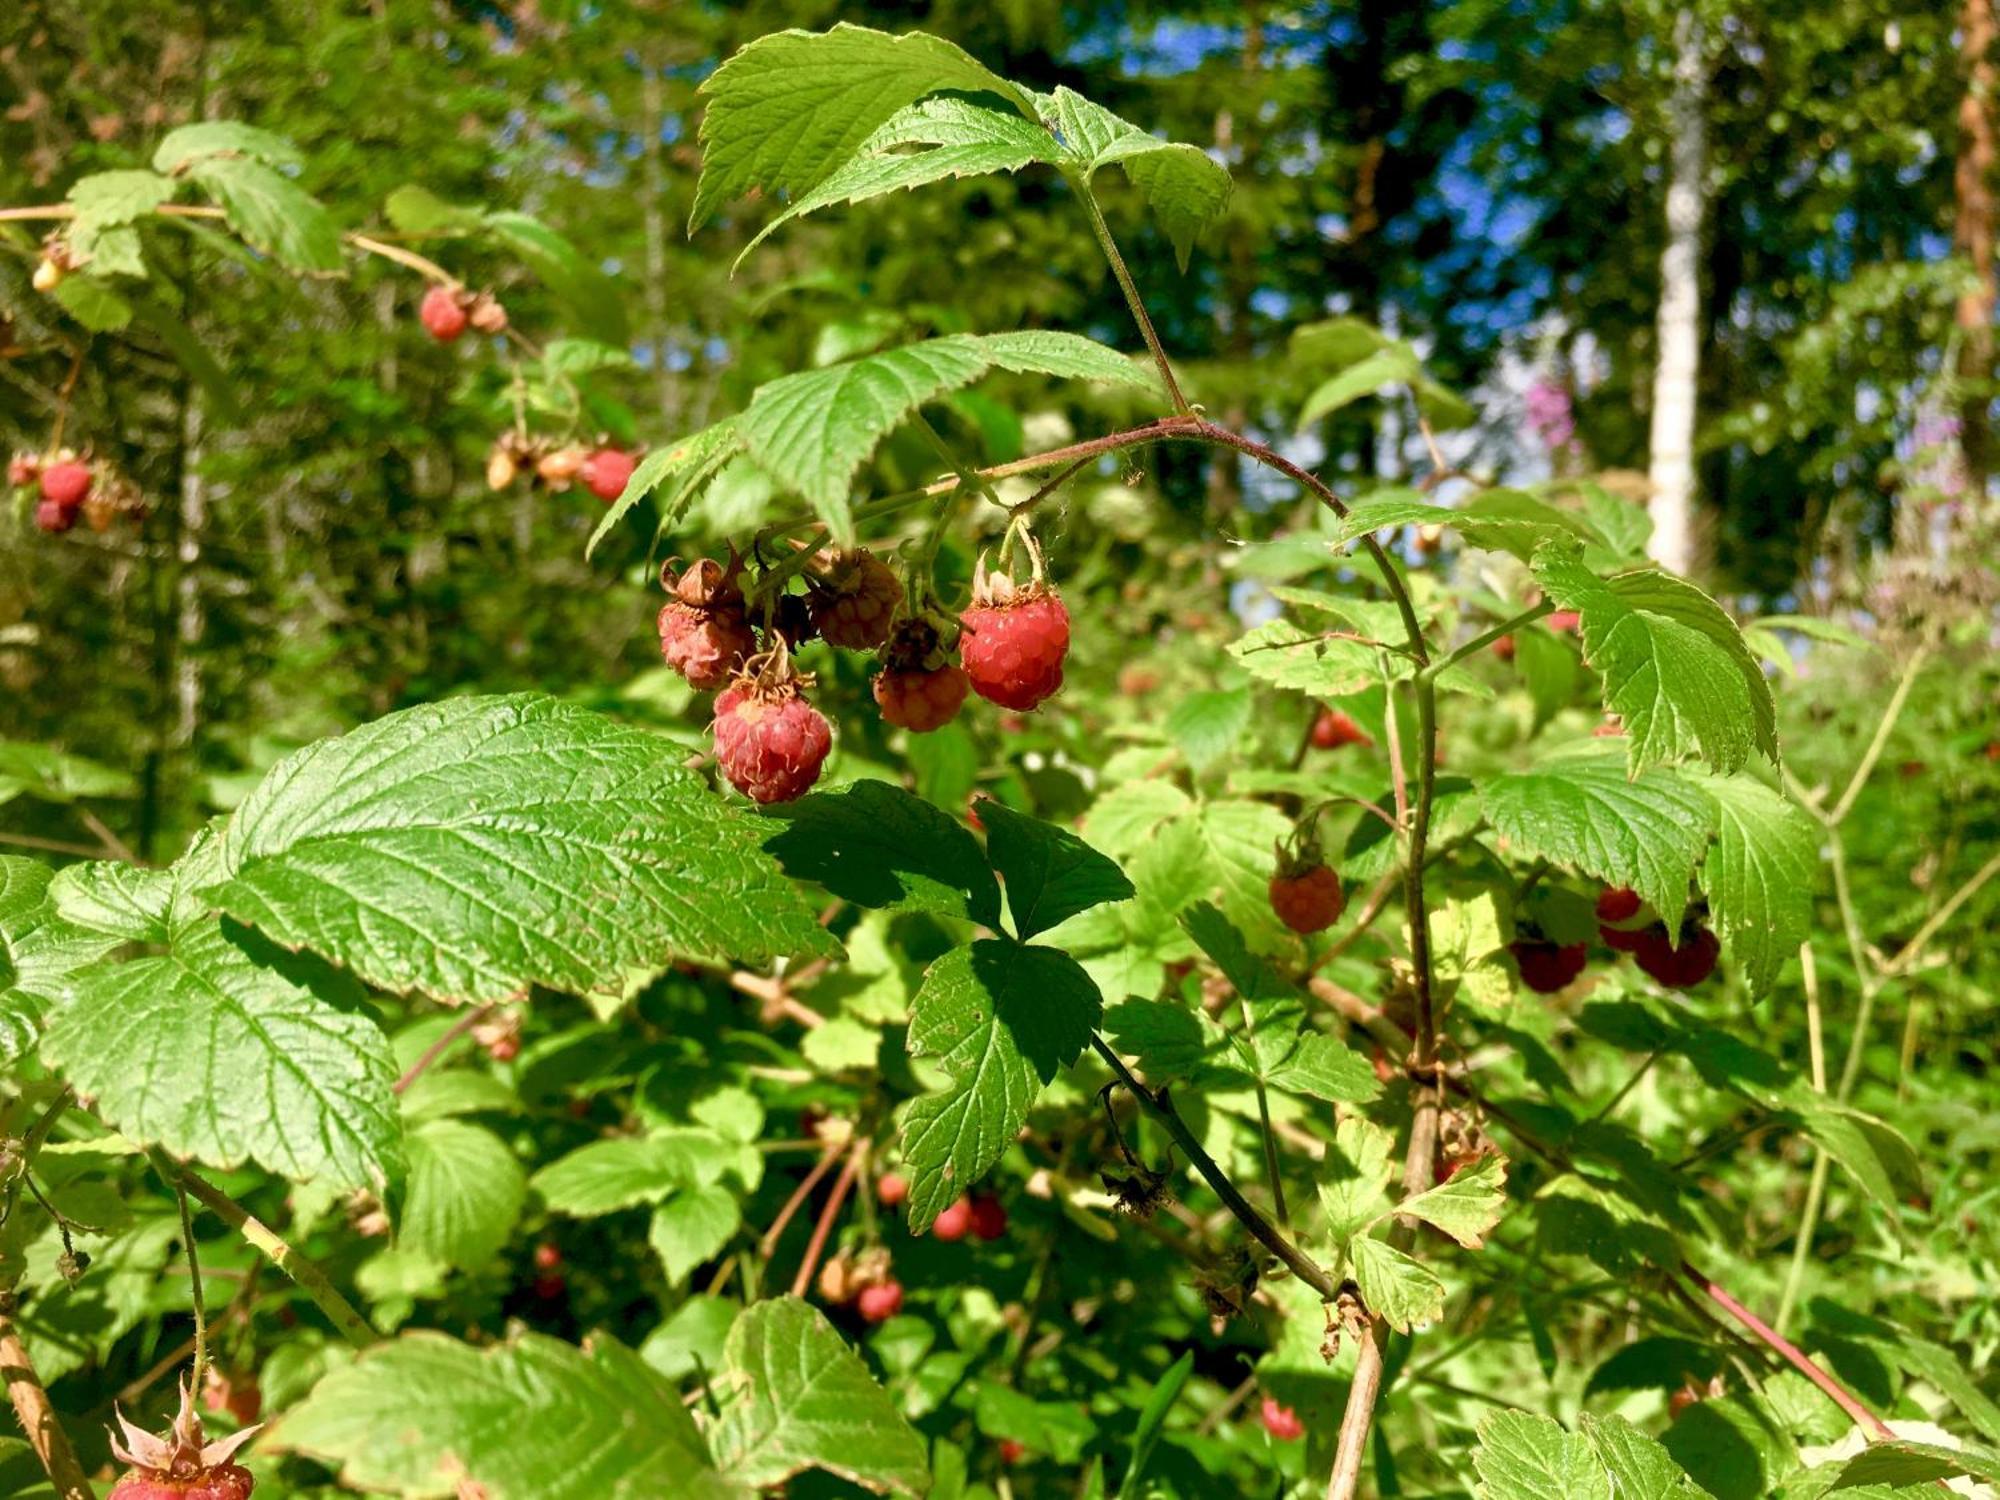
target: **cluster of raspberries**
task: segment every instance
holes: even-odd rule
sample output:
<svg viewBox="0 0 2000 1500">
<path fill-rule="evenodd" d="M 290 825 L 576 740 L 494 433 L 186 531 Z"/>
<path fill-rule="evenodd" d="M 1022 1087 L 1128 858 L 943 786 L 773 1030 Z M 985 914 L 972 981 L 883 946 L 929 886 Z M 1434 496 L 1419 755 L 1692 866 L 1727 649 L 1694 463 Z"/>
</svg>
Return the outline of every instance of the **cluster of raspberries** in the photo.
<svg viewBox="0 0 2000 1500">
<path fill-rule="evenodd" d="M 1688 989 L 1704 983 L 1715 971 L 1720 952 L 1719 938 L 1696 916 L 1687 916 L 1676 933 L 1650 912 L 1636 891 L 1623 887 L 1603 890 L 1596 903 L 1599 940 L 1615 953 L 1631 952 L 1639 969 L 1668 988 Z M 1588 943 L 1558 944 L 1530 934 L 1510 945 L 1525 984 L 1536 993 L 1554 993 L 1570 985 L 1587 966 Z"/>
<path fill-rule="evenodd" d="M 706 558 L 661 578 L 671 597 L 658 615 L 658 629 L 664 660 L 698 690 L 718 690 L 713 730 L 718 765 L 732 785 L 760 803 L 790 801 L 811 788 L 831 747 L 831 726 L 804 696 L 805 681 L 790 667 L 789 650 L 816 636 L 841 649 L 876 653 L 881 663 L 872 690 L 885 721 L 915 733 L 931 733 L 955 718 L 970 692 L 1014 711 L 1032 710 L 1061 687 L 1070 634 L 1069 616 L 1057 592 L 1039 580 L 1024 585 L 979 566 L 970 603 L 953 625 L 907 607 L 904 585 L 890 567 L 864 548 L 838 553 L 807 575 L 805 595 L 780 595 L 764 615 L 772 641 L 761 642 L 734 560 L 728 567 Z"/>
<path fill-rule="evenodd" d="M 41 531 L 52 533 L 68 532 L 81 517 L 94 532 L 105 533 L 116 520 L 141 521 L 146 511 L 137 487 L 103 461 L 93 461 L 65 448 L 45 456 L 20 452 L 10 458 L 6 472 L 7 484 L 15 490 L 33 490 L 35 499 L 34 522 Z"/>
</svg>

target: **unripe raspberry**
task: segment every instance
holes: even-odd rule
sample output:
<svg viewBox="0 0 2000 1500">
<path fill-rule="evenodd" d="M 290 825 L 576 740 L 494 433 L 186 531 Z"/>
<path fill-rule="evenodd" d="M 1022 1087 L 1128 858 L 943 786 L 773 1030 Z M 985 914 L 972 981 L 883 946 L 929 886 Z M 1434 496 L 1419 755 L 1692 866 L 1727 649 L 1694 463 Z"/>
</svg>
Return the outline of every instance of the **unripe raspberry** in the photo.
<svg viewBox="0 0 2000 1500">
<path fill-rule="evenodd" d="M 486 480 L 491 491 L 498 492 L 509 488 L 518 476 L 518 464 L 512 453 L 501 447 L 496 447 L 489 455 L 486 473 Z"/>
<path fill-rule="evenodd" d="M 488 334 L 502 333 L 508 326 L 508 316 L 499 301 L 489 292 L 482 291 L 472 298 L 466 312 L 469 323 L 477 331 Z"/>
<path fill-rule="evenodd" d="M 1524 939 L 1511 944 L 1511 949 L 1525 984 L 1535 993 L 1552 994 L 1564 988 L 1581 974 L 1587 962 L 1587 944 L 1559 945 L 1542 940 Z"/>
<path fill-rule="evenodd" d="M 969 1221 L 971 1231 L 976 1238 L 990 1242 L 1003 1237 L 1007 1231 L 1008 1218 L 1005 1208 L 995 1196 L 980 1193 L 969 1200 Z"/>
<path fill-rule="evenodd" d="M 601 448 L 590 454 L 583 464 L 581 475 L 584 483 L 596 497 L 609 504 L 621 496 L 636 467 L 636 457 L 620 449 Z"/>
<path fill-rule="evenodd" d="M 816 781 L 832 744 L 829 722 L 805 700 L 794 685 L 764 686 L 742 677 L 718 696 L 713 730 L 718 763 L 730 784 L 759 803 L 786 802 L 802 796 Z"/>
<path fill-rule="evenodd" d="M 1311 742 L 1318 749 L 1333 749 L 1352 744 L 1372 746 L 1374 741 L 1349 714 L 1339 710 L 1324 709 L 1315 720 L 1311 732 Z"/>
<path fill-rule="evenodd" d="M 1266 1395 L 1261 1402 L 1260 1418 L 1265 1430 L 1274 1438 L 1280 1441 L 1296 1441 L 1304 1436 L 1304 1425 L 1293 1408 L 1281 1404 L 1275 1398 Z"/>
<path fill-rule="evenodd" d="M 539 458 L 536 467 L 537 477 L 556 491 L 565 491 L 583 468 L 587 459 L 586 451 L 579 447 L 571 446 L 553 450 Z"/>
<path fill-rule="evenodd" d="M 1324 931 L 1338 921 L 1345 907 L 1345 894 L 1337 872 L 1316 861 L 1280 870 L 1269 882 L 1268 895 L 1273 911 L 1288 928 L 1303 935 Z"/>
<path fill-rule="evenodd" d="M 1719 940 L 1711 930 L 1697 923 L 1683 929 L 1681 942 L 1677 947 L 1662 924 L 1647 929 L 1634 949 L 1635 962 L 1641 970 L 1662 984 L 1672 988 L 1687 989 L 1705 982 L 1715 970 L 1720 950 Z"/>
<path fill-rule="evenodd" d="M 1550 630 L 1560 633 L 1575 632 L 1581 619 L 1579 613 L 1571 610 L 1557 610 L 1546 616 L 1546 624 Z"/>
<path fill-rule="evenodd" d="M 31 285 L 35 291 L 45 294 L 52 292 L 63 280 L 66 274 L 65 269 L 52 258 L 45 255 L 38 263 L 31 279 Z"/>
<path fill-rule="evenodd" d="M 1503 662 L 1512 662 L 1516 655 L 1516 644 L 1513 636 L 1509 634 L 1497 638 L 1492 644 L 1492 650 Z"/>
<path fill-rule="evenodd" d="M 469 320 L 464 294 L 459 290 L 443 285 L 433 285 L 426 291 L 419 308 L 420 321 L 428 333 L 439 343 L 455 342 L 465 331 Z"/>
<path fill-rule="evenodd" d="M 40 500 L 36 505 L 34 519 L 36 527 L 45 533 L 58 534 L 69 531 L 74 526 L 78 513 L 76 508 L 61 505 L 49 500 Z"/>
<path fill-rule="evenodd" d="M 885 1173 L 879 1179 L 876 1185 L 877 1200 L 884 1208 L 895 1208 L 906 1200 L 908 1192 L 908 1181 L 898 1173 Z"/>
<path fill-rule="evenodd" d="M 1019 712 L 1031 711 L 1062 687 L 1070 633 L 1069 613 L 1057 593 L 1039 581 L 1019 587 L 1003 575 L 987 575 L 982 565 L 976 572 L 972 604 L 961 615 L 960 655 L 973 690 L 988 701 Z"/>
<path fill-rule="evenodd" d="M 899 1282 L 892 1280 L 862 1288 L 856 1300 L 858 1310 L 865 1321 L 873 1323 L 885 1322 L 900 1311 L 904 1301 L 904 1290 Z"/>
<path fill-rule="evenodd" d="M 972 1228 L 972 1207 L 969 1199 L 962 1196 L 937 1215 L 931 1225 L 930 1232 L 935 1239 L 948 1242 L 961 1240 Z"/>
<path fill-rule="evenodd" d="M 53 463 L 42 469 L 39 478 L 40 493 L 43 499 L 68 508 L 79 506 L 90 490 L 92 482 L 91 469 L 84 463 L 73 458 Z"/>
<path fill-rule="evenodd" d="M 38 456 L 26 453 L 17 453 L 10 457 L 7 472 L 7 483 L 14 487 L 24 487 L 36 483 L 41 469 L 41 462 Z"/>
<path fill-rule="evenodd" d="M 889 640 L 893 623 L 904 601 L 904 589 L 892 568 L 864 548 L 841 553 L 809 596 L 814 620 L 822 637 L 834 646 L 852 650 L 876 650 Z"/>
</svg>

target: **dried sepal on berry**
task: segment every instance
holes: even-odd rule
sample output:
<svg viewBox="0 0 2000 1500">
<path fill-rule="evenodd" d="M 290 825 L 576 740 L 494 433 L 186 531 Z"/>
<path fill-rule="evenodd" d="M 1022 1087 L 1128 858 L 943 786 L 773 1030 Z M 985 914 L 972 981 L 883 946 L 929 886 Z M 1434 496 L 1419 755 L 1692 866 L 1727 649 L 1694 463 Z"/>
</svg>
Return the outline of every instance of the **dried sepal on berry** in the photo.
<svg viewBox="0 0 2000 1500">
<path fill-rule="evenodd" d="M 112 1455 L 129 1466 L 110 1493 L 109 1500 L 248 1500 L 254 1487 L 254 1476 L 232 1460 L 262 1429 L 256 1425 L 208 1443 L 187 1380 L 182 1379 L 178 1414 L 163 1437 L 144 1431 L 114 1409 L 119 1431 L 112 1433 Z"/>
<path fill-rule="evenodd" d="M 883 647 L 904 601 L 904 587 L 892 568 L 864 547 L 838 552 L 816 577 L 810 579 L 809 603 L 820 634 L 828 643 L 844 649 L 870 651 Z"/>
<path fill-rule="evenodd" d="M 740 560 L 732 556 L 727 566 L 710 559 L 699 559 L 677 574 L 672 559 L 662 569 L 661 582 L 672 596 L 656 619 L 663 659 L 698 690 L 724 688 L 758 648 L 748 617 L 739 580 Z"/>
<path fill-rule="evenodd" d="M 1019 584 L 1004 572 L 990 572 L 983 556 L 976 565 L 971 604 L 961 614 L 960 656 L 973 690 L 989 701 L 1018 712 L 1033 710 L 1062 687 L 1070 634 L 1070 617 L 1058 593 L 1043 579 L 1041 555 L 1031 538 L 1027 540 L 1034 570 L 1029 583 Z"/>
<path fill-rule="evenodd" d="M 816 782 L 831 747 L 831 726 L 803 695 L 810 681 L 793 670 L 782 642 L 771 651 L 750 660 L 716 700 L 713 733 L 718 765 L 732 786 L 759 803 L 789 802 L 803 795 Z"/>
</svg>

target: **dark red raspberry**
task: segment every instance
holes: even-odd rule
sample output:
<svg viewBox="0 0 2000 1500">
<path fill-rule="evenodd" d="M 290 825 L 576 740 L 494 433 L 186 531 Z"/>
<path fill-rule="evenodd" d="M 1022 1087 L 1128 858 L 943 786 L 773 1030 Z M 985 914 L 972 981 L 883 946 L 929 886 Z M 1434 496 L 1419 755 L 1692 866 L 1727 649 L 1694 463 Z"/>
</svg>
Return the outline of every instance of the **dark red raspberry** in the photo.
<svg viewBox="0 0 2000 1500">
<path fill-rule="evenodd" d="M 1598 921 L 1606 923 L 1619 923 L 1627 921 L 1638 914 L 1643 904 L 1642 898 L 1631 888 L 1605 888 L 1596 901 L 1595 911 Z"/>
<path fill-rule="evenodd" d="M 1281 1404 L 1274 1398 L 1267 1395 L 1262 1400 L 1260 1414 L 1262 1425 L 1271 1436 L 1280 1441 L 1294 1441 L 1303 1437 L 1305 1430 L 1303 1423 L 1293 1408 Z"/>
<path fill-rule="evenodd" d="M 756 648 L 755 634 L 749 623 L 733 566 L 727 569 L 712 560 L 701 559 L 677 576 L 669 565 L 662 572 L 662 583 L 674 596 L 661 610 L 657 621 L 663 659 L 697 689 L 710 690 L 726 685 Z"/>
<path fill-rule="evenodd" d="M 885 1173 L 879 1179 L 876 1185 L 877 1200 L 884 1208 L 893 1208 L 903 1203 L 908 1195 L 908 1181 L 898 1173 Z"/>
<path fill-rule="evenodd" d="M 49 500 L 40 500 L 36 505 L 34 519 L 36 527 L 46 533 L 58 534 L 69 531 L 75 524 L 78 514 L 78 508 L 64 506 Z"/>
<path fill-rule="evenodd" d="M 1576 979 L 1587 963 L 1588 944 L 1559 945 L 1537 939 L 1523 939 L 1512 944 L 1511 948 L 1523 980 L 1533 992 L 1544 994 L 1556 993 Z"/>
<path fill-rule="evenodd" d="M 118 1413 L 117 1419 L 123 1435 L 113 1435 L 111 1446 L 114 1457 L 130 1466 L 110 1491 L 109 1500 L 249 1500 L 255 1483 L 252 1473 L 230 1460 L 260 1429 L 253 1426 L 211 1443 L 207 1443 L 186 1382 L 182 1382 L 179 1412 L 164 1438 L 147 1433 Z"/>
<path fill-rule="evenodd" d="M 885 1322 L 900 1311 L 904 1300 L 904 1289 L 898 1281 L 890 1280 L 879 1284 L 867 1286 L 861 1289 L 856 1300 L 859 1313 L 867 1321 L 873 1323 Z"/>
<path fill-rule="evenodd" d="M 1269 882 L 1268 895 L 1273 910 L 1288 928 L 1301 934 L 1312 934 L 1325 930 L 1338 921 L 1345 907 L 1345 894 L 1337 872 L 1317 860 L 1291 868 L 1282 868 Z"/>
<path fill-rule="evenodd" d="M 606 447 L 589 454 L 582 465 L 581 476 L 585 484 L 596 497 L 608 504 L 619 499 L 637 466 L 636 456 L 618 449 Z"/>
<path fill-rule="evenodd" d="M 1313 723 L 1311 733 L 1312 744 L 1318 749 L 1333 749 L 1352 744 L 1372 746 L 1374 741 L 1349 714 L 1339 710 L 1323 709 Z"/>
<path fill-rule="evenodd" d="M 970 689 L 967 674 L 958 666 L 949 664 L 932 671 L 884 671 L 875 678 L 874 695 L 885 721 L 917 733 L 936 731 L 956 717 Z"/>
<path fill-rule="evenodd" d="M 962 1239 L 972 1229 L 972 1208 L 969 1198 L 960 1197 L 935 1217 L 929 1232 L 938 1240 L 950 1242 Z"/>
<path fill-rule="evenodd" d="M 983 1241 L 993 1241 L 1005 1236 L 1008 1223 L 1007 1211 L 997 1198 L 985 1193 L 971 1198 L 969 1203 L 970 1227 L 974 1236 Z"/>
<path fill-rule="evenodd" d="M 787 802 L 802 796 L 815 783 L 832 745 L 829 722 L 807 702 L 794 683 L 765 684 L 744 676 L 718 695 L 713 729 L 717 760 L 729 783 L 759 803 Z"/>
<path fill-rule="evenodd" d="M 40 492 L 42 499 L 72 510 L 81 505 L 91 488 L 92 476 L 89 466 L 74 458 L 50 464 L 41 470 L 39 478 Z"/>
<path fill-rule="evenodd" d="M 892 626 L 904 600 L 904 586 L 890 567 L 864 548 L 838 554 L 809 595 L 814 620 L 822 637 L 834 646 L 852 650 L 875 650 L 888 642 Z"/>
<path fill-rule="evenodd" d="M 961 615 L 960 655 L 974 691 L 991 702 L 1022 713 L 1033 709 L 1063 687 L 1065 660 L 1070 640 L 1070 617 L 1058 594 L 1039 579 L 1020 586 L 1004 575 L 986 573 L 983 560 L 975 574 L 972 604 Z"/>
<path fill-rule="evenodd" d="M 420 305 L 419 316 L 423 326 L 434 339 L 442 343 L 453 343 L 463 334 L 469 323 L 468 300 L 462 291 L 443 285 L 433 285 L 426 292 Z"/>
<path fill-rule="evenodd" d="M 1011 1466 L 1020 1462 L 1027 1452 L 1026 1446 L 1018 1440 L 1010 1438 L 1002 1438 L 997 1444 L 997 1454 L 1002 1464 Z"/>
<path fill-rule="evenodd" d="M 1697 923 L 1684 927 L 1678 947 L 1673 943 L 1664 926 L 1657 924 L 1644 932 L 1634 950 L 1635 961 L 1640 969 L 1662 984 L 1672 988 L 1685 989 L 1695 987 L 1708 979 L 1715 970 L 1720 950 L 1719 940 L 1711 930 Z"/>
</svg>

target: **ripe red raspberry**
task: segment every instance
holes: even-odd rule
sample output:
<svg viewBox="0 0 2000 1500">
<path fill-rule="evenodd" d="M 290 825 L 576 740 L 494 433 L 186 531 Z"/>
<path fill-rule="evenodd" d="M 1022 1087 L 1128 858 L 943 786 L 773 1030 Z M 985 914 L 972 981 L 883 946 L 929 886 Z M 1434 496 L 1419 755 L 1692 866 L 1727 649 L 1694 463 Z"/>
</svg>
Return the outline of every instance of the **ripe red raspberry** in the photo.
<svg viewBox="0 0 2000 1500">
<path fill-rule="evenodd" d="M 1588 944 L 1559 945 L 1542 940 L 1524 939 L 1511 944 L 1511 948 L 1523 980 L 1532 991 L 1542 994 L 1557 993 L 1580 975 L 1587 962 Z"/>
<path fill-rule="evenodd" d="M 863 1287 L 856 1298 L 858 1310 L 865 1321 L 873 1323 L 885 1322 L 900 1311 L 904 1300 L 904 1289 L 898 1281 L 890 1280 L 882 1283 Z"/>
<path fill-rule="evenodd" d="M 1018 1440 L 1010 1438 L 1002 1438 L 996 1445 L 997 1454 L 1002 1464 L 1012 1466 L 1020 1462 L 1027 1453 L 1026 1446 Z"/>
<path fill-rule="evenodd" d="M 465 331 L 469 323 L 468 300 L 462 291 L 443 285 L 433 285 L 426 292 L 420 304 L 419 318 L 426 331 L 439 343 L 455 342 Z"/>
<path fill-rule="evenodd" d="M 49 500 L 38 501 L 35 509 L 34 520 L 38 529 L 46 533 L 58 534 L 72 530 L 78 515 L 78 508 L 64 506 Z"/>
<path fill-rule="evenodd" d="M 931 1226 L 930 1233 L 939 1240 L 948 1242 L 961 1240 L 972 1228 L 972 1207 L 969 1199 L 961 1197 L 937 1215 Z"/>
<path fill-rule="evenodd" d="M 908 1195 L 908 1181 L 898 1173 L 885 1173 L 878 1180 L 876 1187 L 877 1200 L 884 1208 L 894 1208 L 903 1203 Z"/>
<path fill-rule="evenodd" d="M 549 1272 L 557 1270 L 564 1262 L 560 1249 L 552 1243 L 542 1242 L 535 1247 L 533 1254 L 533 1264 L 538 1271 Z"/>
<path fill-rule="evenodd" d="M 114 1434 L 111 1445 L 113 1456 L 130 1466 L 112 1489 L 107 1500 L 249 1500 L 256 1481 L 249 1471 L 230 1460 L 260 1429 L 253 1426 L 211 1443 L 205 1443 L 201 1420 L 196 1413 L 187 1382 L 182 1382 L 179 1412 L 164 1438 L 140 1430 L 120 1413 L 116 1413 L 122 1436 Z"/>
<path fill-rule="evenodd" d="M 971 1198 L 969 1204 L 969 1218 L 971 1231 L 978 1240 L 991 1242 L 1005 1236 L 1009 1219 L 1004 1207 L 997 1198 L 985 1193 Z"/>
<path fill-rule="evenodd" d="M 1301 934 L 1312 934 L 1325 930 L 1338 921 L 1345 907 L 1345 894 L 1337 872 L 1315 859 L 1311 862 L 1290 868 L 1284 867 L 1269 882 L 1268 893 L 1272 909 L 1288 928 Z"/>
<path fill-rule="evenodd" d="M 717 697 L 713 729 L 717 760 L 730 784 L 759 803 L 792 801 L 812 787 L 832 746 L 829 722 L 805 700 L 794 683 L 766 685 L 748 677 L 739 679 Z"/>
<path fill-rule="evenodd" d="M 813 618 L 822 637 L 837 648 L 873 651 L 888 642 L 893 622 L 904 601 L 904 586 L 890 567 L 864 548 L 838 554 L 809 595 Z"/>
<path fill-rule="evenodd" d="M 537 1299 L 547 1302 L 561 1300 L 566 1294 L 566 1279 L 559 1273 L 546 1273 L 536 1277 L 532 1284 L 532 1291 Z"/>
<path fill-rule="evenodd" d="M 43 499 L 72 510 L 81 504 L 91 488 L 92 477 L 90 468 L 80 460 L 68 459 L 51 464 L 42 470 L 39 477 L 40 493 Z"/>
<path fill-rule="evenodd" d="M 1497 638 L 1492 644 L 1492 649 L 1495 655 L 1504 662 L 1512 662 L 1516 655 L 1516 644 L 1513 636 L 1509 634 Z"/>
<path fill-rule="evenodd" d="M 618 449 L 606 447 L 596 450 L 585 459 L 580 476 L 592 493 L 607 504 L 616 500 L 622 494 L 636 467 L 636 456 Z"/>
<path fill-rule="evenodd" d="M 1339 710 L 1323 709 L 1314 722 L 1311 731 L 1311 741 L 1316 749 L 1333 749 L 1352 744 L 1372 746 L 1374 741 L 1349 714 Z"/>
<path fill-rule="evenodd" d="M 1632 888 L 1621 887 L 1604 889 L 1596 900 L 1595 913 L 1601 923 L 1619 923 L 1628 921 L 1638 913 L 1643 904 L 1642 898 Z"/>
<path fill-rule="evenodd" d="M 1294 1441 L 1303 1437 L 1305 1431 L 1303 1423 L 1293 1408 L 1281 1404 L 1273 1397 L 1267 1395 L 1262 1399 L 1260 1417 L 1265 1430 L 1274 1438 L 1280 1441 Z"/>
<path fill-rule="evenodd" d="M 756 637 L 744 611 L 743 598 L 733 570 L 703 558 L 678 575 L 669 566 L 662 571 L 662 584 L 675 596 L 661 609 L 657 622 L 663 659 L 697 689 L 709 690 L 725 686 L 756 648 Z"/>
<path fill-rule="evenodd" d="M 1555 610 L 1546 617 L 1546 624 L 1550 630 L 1560 633 L 1572 632 L 1576 630 L 1580 621 L 1580 613 L 1570 610 Z"/>
<path fill-rule="evenodd" d="M 1019 588 L 1003 577 L 989 581 L 984 591 L 976 583 L 973 604 L 961 614 L 960 654 L 974 692 L 1000 706 L 1022 712 L 1030 711 L 1062 688 L 1070 633 L 1070 617 L 1058 594 L 1039 582 Z"/>
<path fill-rule="evenodd" d="M 1712 931 L 1698 924 L 1683 929 L 1680 946 L 1674 944 L 1664 926 L 1657 924 L 1644 932 L 1634 951 L 1635 961 L 1640 969 L 1662 984 L 1672 988 L 1687 989 L 1701 984 L 1714 972 L 1720 951 L 1719 940 Z"/>
<path fill-rule="evenodd" d="M 18 453 L 10 457 L 7 472 L 7 483 L 14 487 L 24 487 L 36 483 L 41 469 L 41 460 L 36 454 Z"/>
<path fill-rule="evenodd" d="M 935 731 L 956 717 L 969 692 L 969 679 L 959 666 L 948 664 L 933 671 L 883 671 L 874 682 L 874 695 L 886 721 L 919 734 Z"/>
</svg>

